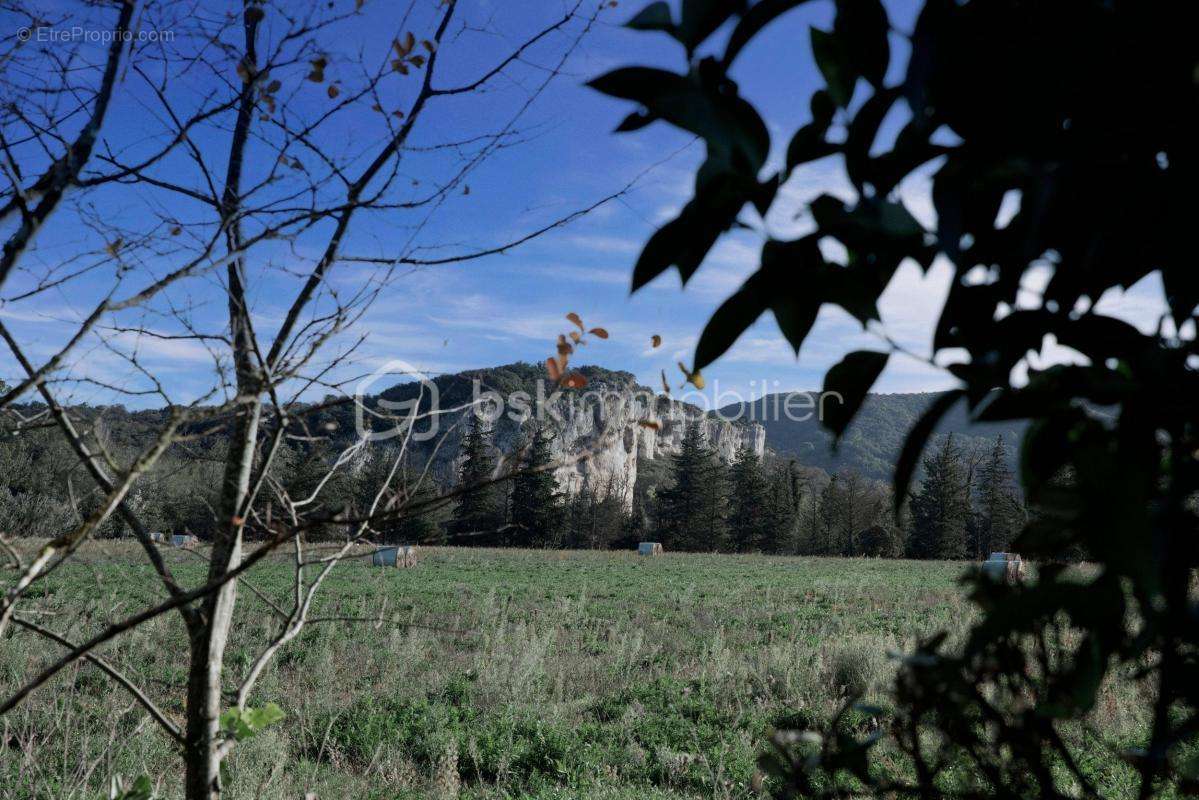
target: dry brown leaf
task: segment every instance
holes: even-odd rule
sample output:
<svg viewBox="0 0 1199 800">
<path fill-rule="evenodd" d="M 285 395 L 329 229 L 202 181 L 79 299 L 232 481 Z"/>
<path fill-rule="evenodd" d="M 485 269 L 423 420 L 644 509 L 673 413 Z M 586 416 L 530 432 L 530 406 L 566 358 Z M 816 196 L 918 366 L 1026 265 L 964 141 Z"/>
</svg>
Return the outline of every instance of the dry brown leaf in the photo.
<svg viewBox="0 0 1199 800">
<path fill-rule="evenodd" d="M 576 344 L 580 343 L 581 336 L 579 332 L 575 331 L 571 331 L 569 334 L 570 339 Z"/>
<path fill-rule="evenodd" d="M 327 59 L 323 56 L 310 61 L 311 70 L 306 77 L 307 80 L 318 83 L 323 82 L 325 77 L 324 70 L 327 64 Z"/>
<path fill-rule="evenodd" d="M 334 84 L 330 84 L 327 88 L 327 94 L 330 99 L 336 98 L 340 93 L 340 89 Z"/>
<path fill-rule="evenodd" d="M 566 315 L 566 319 L 567 319 L 578 327 L 581 331 L 585 329 L 582 321 L 578 314 L 574 312 L 570 312 Z"/>
<path fill-rule="evenodd" d="M 651 342 L 652 348 L 656 348 L 660 346 L 662 342 L 662 338 L 659 334 L 654 334 L 651 338 Z"/>
<path fill-rule="evenodd" d="M 667 379 L 666 374 L 664 368 L 661 371 L 661 379 L 663 388 L 666 395 L 669 396 L 671 392 L 670 386 Z"/>
<path fill-rule="evenodd" d="M 690 383 L 700 390 L 704 389 L 705 381 L 700 371 L 689 372 L 682 362 L 678 362 L 678 366 L 684 375 L 686 382 Z"/>
<path fill-rule="evenodd" d="M 651 420 L 641 420 L 637 423 L 642 427 L 654 430 L 660 430 L 661 426 L 659 422 Z"/>
<path fill-rule="evenodd" d="M 576 389 L 585 387 L 588 381 L 584 376 L 578 373 L 572 373 L 563 380 L 563 385 L 567 388 Z"/>
<path fill-rule="evenodd" d="M 609 335 L 607 330 L 601 327 L 592 328 L 589 332 L 590 333 L 598 338 L 603 339 L 608 339 Z"/>
<path fill-rule="evenodd" d="M 561 378 L 561 372 L 557 360 L 552 357 L 546 359 L 546 364 L 547 372 L 551 380 L 555 382 L 559 381 Z"/>
</svg>

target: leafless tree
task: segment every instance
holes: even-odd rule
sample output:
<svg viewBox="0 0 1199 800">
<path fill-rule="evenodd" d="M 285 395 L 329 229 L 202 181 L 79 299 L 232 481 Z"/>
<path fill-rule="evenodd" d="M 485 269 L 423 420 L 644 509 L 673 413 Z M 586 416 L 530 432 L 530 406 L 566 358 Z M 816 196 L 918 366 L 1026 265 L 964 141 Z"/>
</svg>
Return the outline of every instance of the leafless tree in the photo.
<svg viewBox="0 0 1199 800">
<path fill-rule="evenodd" d="M 547 24 L 516 39 L 484 36 L 494 22 L 464 7 L 465 0 L 415 0 L 401 5 L 248 0 L 241 4 L 112 0 L 48 19 L 38 4 L 0 3 L 0 17 L 23 33 L 0 46 L 0 164 L 7 185 L 0 195 L 0 337 L 23 374 L 0 398 L 9 427 L 55 426 L 96 487 L 101 501 L 73 527 L 27 557 L 5 543 L 11 574 L 0 597 L 0 633 L 13 625 L 63 648 L 64 653 L 0 703 L 1 716 L 78 660 L 88 659 L 128 692 L 181 748 L 188 799 L 221 795 L 221 763 L 237 742 L 222 724 L 224 660 L 235 604 L 251 567 L 285 544 L 294 552 L 294 594 L 289 609 L 271 601 L 280 626 L 236 684 L 234 709 L 246 711 L 254 685 L 273 656 L 311 621 L 312 600 L 327 575 L 384 516 L 411 513 L 412 485 L 398 486 L 406 437 L 364 515 L 335 519 L 349 531 L 335 550 L 312 553 L 299 534 L 322 519 L 308 498 L 293 498 L 271 478 L 271 465 L 288 437 L 309 437 L 302 400 L 315 389 L 343 390 L 358 342 L 352 326 L 406 269 L 458 262 L 506 251 L 588 212 L 606 197 L 493 243 L 463 248 L 428 241 L 427 231 L 468 191 L 470 176 L 499 151 L 524 143 L 536 125 L 530 111 L 600 13 L 600 5 L 571 0 Z M 21 614 L 23 599 L 114 514 L 132 531 L 161 582 L 165 598 L 79 642 Z M 195 587 L 178 581 L 128 497 L 157 461 L 199 426 L 228 440 L 205 580 Z M 177 613 L 190 641 L 184 720 L 176 721 L 97 649 L 152 618 Z M 170 411 L 148 448 L 122 463 L 73 409 L 70 393 L 84 390 L 159 402 Z M 181 396 L 146 354 L 184 348 L 208 355 L 214 380 Z M 61 314 L 63 330 L 49 349 L 6 324 L 64 295 L 86 312 Z M 508 99 L 504 112 L 480 115 L 476 132 L 441 141 L 429 130 L 438 113 L 469 113 L 472 101 L 497 93 Z M 358 231 L 383 223 L 402 233 L 400 245 L 379 245 Z M 415 182 L 405 165 L 420 159 L 440 166 L 436 181 Z M 390 31 L 381 48 L 360 40 L 367 29 Z M 481 40 L 493 57 L 469 75 L 462 63 L 477 63 Z M 270 519 L 262 513 L 265 497 L 284 512 Z M 90 36 L 55 38 L 76 25 Z"/>
</svg>

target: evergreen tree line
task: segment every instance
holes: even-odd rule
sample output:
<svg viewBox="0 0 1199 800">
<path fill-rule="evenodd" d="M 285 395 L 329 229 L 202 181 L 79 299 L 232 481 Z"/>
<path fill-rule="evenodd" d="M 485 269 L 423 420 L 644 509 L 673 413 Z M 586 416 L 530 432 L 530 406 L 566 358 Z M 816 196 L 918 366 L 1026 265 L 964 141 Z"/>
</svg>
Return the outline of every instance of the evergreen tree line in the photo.
<svg viewBox="0 0 1199 800">
<path fill-rule="evenodd" d="M 833 476 L 820 492 L 808 495 L 801 504 L 800 552 L 815 555 L 902 557 L 917 559 L 983 559 L 991 552 L 1006 550 L 1024 525 L 1026 513 L 1011 471 L 1003 438 L 997 437 L 990 451 L 967 453 L 952 435 L 945 437 L 923 460 L 923 480 L 903 505 L 896 520 L 890 486 L 865 480 L 855 472 L 845 470 Z"/>
<path fill-rule="evenodd" d="M 1024 523 L 1026 513 L 1015 484 L 1002 438 L 997 438 L 989 452 L 966 452 L 951 434 L 924 458 L 924 479 L 895 520 L 889 487 L 846 469 L 822 481 L 817 471 L 801 469 L 794 461 L 765 463 L 750 448 L 742 448 L 727 467 L 708 443 L 698 420 L 688 424 L 678 453 L 670 456 L 667 480 L 654 489 L 623 486 L 586 487 L 568 496 L 557 484 L 552 464 L 551 433 L 534 430 L 522 450 L 511 482 L 491 481 L 495 465 L 486 429 L 475 419 L 464 437 L 458 480 L 461 491 L 445 531 L 451 543 L 554 548 L 632 548 L 640 541 L 660 541 L 668 550 L 946 559 L 985 558 L 989 552 L 1006 549 Z M 632 490 L 631 508 L 625 501 Z"/>
<path fill-rule="evenodd" d="M 760 459 L 749 449 L 741 449 L 726 466 L 710 446 L 698 421 L 687 427 L 679 451 L 664 463 L 663 475 L 634 486 L 619 482 L 567 491 L 555 481 L 551 430 L 532 430 L 515 457 L 515 473 L 497 481 L 496 458 L 489 431 L 472 418 L 461 445 L 456 474 L 426 477 L 413 497 L 406 496 L 418 470 L 401 471 L 384 503 L 391 508 L 417 507 L 422 511 L 388 516 L 373 525 L 380 541 L 547 548 L 631 549 L 641 541 L 661 541 L 668 550 L 927 558 L 983 558 L 989 551 L 1005 549 L 1024 523 L 1025 511 L 1016 490 L 1002 439 L 988 452 L 967 452 L 953 436 L 943 438 L 924 461 L 922 481 L 895 521 L 888 487 L 847 469 L 833 475 L 778 459 Z M 0 531 L 27 536 L 56 536 L 89 512 L 100 496 L 84 477 L 67 475 L 63 443 L 36 430 L 0 444 L 0 464 L 8 478 L 0 489 Z M 224 445 L 219 436 L 172 455 L 127 499 L 153 530 L 209 536 L 213 523 L 214 487 L 219 486 L 218 457 Z M 317 515 L 356 517 L 366 512 L 391 469 L 395 454 L 385 447 L 373 448 L 351 467 L 326 474 L 338 450 L 332 443 L 283 447 L 271 475 L 294 501 L 311 496 L 319 487 Z M 304 531 L 308 540 L 342 538 L 346 526 L 332 522 Z M 128 535 L 118 516 L 96 533 L 103 538 Z M 125 448 L 121 438 L 96 427 L 108 450 L 119 453 Z"/>
</svg>

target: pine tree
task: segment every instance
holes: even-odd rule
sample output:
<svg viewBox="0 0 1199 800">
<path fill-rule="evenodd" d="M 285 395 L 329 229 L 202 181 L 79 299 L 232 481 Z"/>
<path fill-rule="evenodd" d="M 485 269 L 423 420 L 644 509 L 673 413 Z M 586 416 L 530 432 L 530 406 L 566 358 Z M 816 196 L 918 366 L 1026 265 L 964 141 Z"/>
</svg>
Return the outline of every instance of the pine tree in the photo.
<svg viewBox="0 0 1199 800">
<path fill-rule="evenodd" d="M 444 543 L 444 537 L 437 522 L 438 491 L 431 481 L 426 480 L 414 489 L 408 488 L 404 489 L 404 498 L 411 497 L 402 501 L 406 508 L 400 512 L 399 517 L 386 532 L 388 541 L 405 544 L 413 543 L 440 544 Z"/>
<path fill-rule="evenodd" d="M 551 547 L 560 545 L 563 510 L 556 479 L 551 468 L 552 460 L 551 440 L 544 428 L 538 427 L 531 435 L 518 471 L 513 479 L 510 520 L 513 527 L 509 538 L 512 544 L 523 547 Z"/>
<path fill-rule="evenodd" d="M 461 456 L 463 460 L 459 471 L 458 496 L 450 528 L 451 535 L 465 537 L 458 543 L 470 545 L 498 543 L 496 535 L 486 535 L 499 530 L 504 524 L 504 506 L 501 492 L 495 483 L 491 483 L 495 463 L 490 450 L 490 433 L 476 414 L 470 414 L 469 427 L 461 445 Z"/>
<path fill-rule="evenodd" d="M 729 505 L 727 529 L 731 547 L 736 551 L 743 552 L 763 549 L 768 538 L 767 496 L 767 486 L 758 457 L 751 448 L 744 446 L 738 450 L 729 472 Z"/>
<path fill-rule="evenodd" d="M 797 551 L 797 529 L 799 520 L 801 492 L 800 479 L 794 460 L 787 464 L 777 466 L 771 473 L 767 482 L 764 528 L 764 533 L 760 546 L 764 552 L 775 553 L 793 553 Z"/>
<path fill-rule="evenodd" d="M 912 530 L 908 545 L 909 555 L 914 558 L 960 559 L 966 556 L 967 544 L 966 537 L 970 514 L 969 499 L 961 451 L 951 434 L 943 442 L 938 450 L 924 459 L 924 478 L 920 488 L 911 498 L 911 518 Z"/>
<path fill-rule="evenodd" d="M 639 542 L 647 540 L 648 527 L 647 498 L 644 490 L 633 489 L 631 508 L 624 517 L 620 536 L 608 544 L 610 548 L 629 549 L 636 547 Z"/>
<path fill-rule="evenodd" d="M 869 501 L 863 479 L 857 472 L 846 469 L 834 475 L 822 493 L 821 502 L 822 527 L 825 537 L 822 554 L 848 556 L 857 554 L 857 534 L 870 524 L 871 512 L 867 505 Z"/>
<path fill-rule="evenodd" d="M 355 515 L 355 476 L 347 470 L 337 470 L 330 477 L 328 465 L 336 458 L 328 442 L 318 442 L 308 447 L 304 447 L 294 454 L 294 468 L 289 470 L 289 474 L 281 475 L 280 480 L 291 498 L 315 498 L 315 502 L 309 507 L 312 511 L 319 511 L 321 516 L 332 517 L 337 511 L 348 510 Z M 330 522 L 322 522 L 306 527 L 304 538 L 308 541 L 325 541 L 342 539 L 345 534 L 345 526 Z"/>
<path fill-rule="evenodd" d="M 1018 496 L 1002 436 L 998 436 L 989 457 L 980 470 L 978 491 L 979 506 L 975 526 L 976 530 L 975 557 L 984 559 L 989 552 L 1006 550 L 1024 522 L 1024 512 Z"/>
<path fill-rule="evenodd" d="M 845 494 L 840 484 L 841 476 L 835 473 L 821 492 L 819 506 L 819 523 L 817 529 L 818 536 L 815 541 L 815 555 L 836 555 L 839 551 L 838 533 L 840 529 L 840 521 L 846 516 L 845 503 Z"/>
<path fill-rule="evenodd" d="M 797 553 L 801 555 L 818 555 L 823 541 L 822 527 L 822 518 L 820 512 L 820 494 L 810 490 L 801 500 L 798 513 Z"/>
<path fill-rule="evenodd" d="M 671 550 L 710 551 L 722 549 L 726 542 L 726 531 L 723 516 L 723 469 L 714 453 L 707 445 L 699 420 L 691 420 L 687 425 L 679 453 L 673 456 L 671 463 L 672 485 L 659 493 L 658 512 L 658 531 L 663 543 Z"/>
</svg>

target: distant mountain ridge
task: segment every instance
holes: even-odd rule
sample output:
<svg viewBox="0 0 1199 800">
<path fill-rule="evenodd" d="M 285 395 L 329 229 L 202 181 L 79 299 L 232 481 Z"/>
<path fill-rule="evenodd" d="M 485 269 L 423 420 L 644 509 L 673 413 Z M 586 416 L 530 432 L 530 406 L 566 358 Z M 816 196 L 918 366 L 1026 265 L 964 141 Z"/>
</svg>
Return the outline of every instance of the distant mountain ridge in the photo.
<svg viewBox="0 0 1199 800">
<path fill-rule="evenodd" d="M 734 403 L 720 409 L 718 413 L 728 419 L 739 418 L 765 426 L 767 447 L 782 457 L 793 457 L 801 464 L 833 472 L 846 468 L 853 469 L 872 479 L 889 481 L 908 431 L 937 397 L 939 393 L 873 394 L 868 396 L 835 452 L 831 449 L 833 436 L 821 425 L 816 413 L 818 394 L 809 392 L 793 392 L 767 395 L 750 403 Z M 1020 443 L 1027 424 L 1023 422 L 1003 423 L 979 423 L 971 421 L 963 407 L 958 404 L 942 419 L 933 440 L 952 433 L 967 448 L 991 446 L 997 436 L 1003 437 L 1013 468 L 1017 463 Z"/>
<path fill-rule="evenodd" d="M 580 484 L 586 470 L 603 465 L 604 479 L 617 477 L 623 463 L 627 485 L 636 482 L 638 473 L 632 466 L 634 450 L 641 450 L 640 466 L 645 478 L 655 483 L 665 478 L 670 461 L 666 457 L 678 444 L 685 418 L 703 417 L 726 462 L 739 444 L 748 444 L 761 453 L 764 445 L 767 455 L 796 460 L 800 465 L 833 473 L 848 468 L 874 480 L 889 482 L 906 434 L 938 395 L 927 393 L 869 395 L 835 453 L 831 448 L 832 438 L 816 417 L 818 395 L 807 391 L 770 394 L 748 403 L 735 403 L 706 414 L 698 407 L 657 394 L 651 406 L 662 424 L 657 432 L 638 427 L 634 418 L 622 422 L 634 434 L 589 465 L 579 464 L 561 472 L 564 483 Z M 517 363 L 436 376 L 431 382 L 437 387 L 441 409 L 458 407 L 473 400 L 475 384 L 506 397 L 518 391 L 537 397 L 537 388 L 546 376 L 543 365 Z M 128 411 L 121 406 L 74 406 L 71 411 L 85 420 L 102 420 L 107 442 L 116 447 L 140 448 L 148 444 L 169 415 L 168 408 Z M 953 433 L 967 449 L 992 446 L 996 435 L 1003 438 L 1014 468 L 1026 423 L 972 423 L 961 406 L 954 407 L 941 422 L 935 438 Z M 352 403 L 300 407 L 294 414 L 308 423 L 310 430 L 323 432 L 335 446 L 345 446 L 355 438 L 356 422 Z M 655 397 L 655 391 L 639 384 L 631 373 L 581 365 L 575 369 L 589 380 L 589 388 L 606 388 L 624 396 Z M 382 400 L 401 402 L 423 396 L 420 384 L 410 381 L 379 387 L 380 393 L 364 398 L 369 406 Z M 574 448 L 594 443 L 583 419 L 577 419 L 557 456 L 570 457 Z M 453 436 L 438 456 L 440 480 L 453 481 L 458 437 Z M 517 426 L 507 423 L 500 426 L 497 444 L 503 451 L 512 447 L 518 438 Z M 38 413 L 42 407 L 35 403 L 20 407 L 30 414 Z M 197 424 L 192 434 L 212 427 L 210 422 Z M 444 426 L 451 426 L 456 414 L 442 419 Z M 426 411 L 429 398 L 426 391 L 421 404 Z"/>
<path fill-rule="evenodd" d="M 940 393 L 872 394 L 867 397 L 836 451 L 832 451 L 832 436 L 821 425 L 817 414 L 819 394 L 811 392 L 789 392 L 766 395 L 748 403 L 733 403 L 706 414 L 740 425 L 760 424 L 765 430 L 765 447 L 775 455 L 831 473 L 850 468 L 871 479 L 889 482 L 907 433 Z M 532 392 L 535 383 L 544 377 L 544 369 L 539 365 L 516 363 L 437 377 L 442 403 L 448 405 L 469 401 L 472 383 L 506 394 L 515 391 Z M 958 404 L 943 418 L 929 447 L 934 446 L 940 438 L 952 433 L 967 450 L 992 446 L 997 435 L 1003 438 L 1012 467 L 1016 467 L 1026 423 L 977 423 L 970 420 L 963 406 Z M 632 373 L 582 365 L 576 369 L 594 385 L 617 387 L 653 397 L 654 390 L 638 384 Z M 382 392 L 382 397 L 393 400 L 410 399 L 419 391 L 414 383 L 401 383 Z M 690 405 L 676 400 L 669 404 L 684 408 Z M 692 407 L 697 415 L 702 413 L 698 407 Z"/>
</svg>

